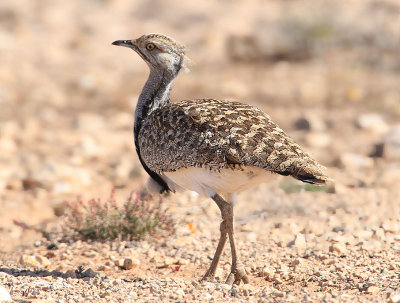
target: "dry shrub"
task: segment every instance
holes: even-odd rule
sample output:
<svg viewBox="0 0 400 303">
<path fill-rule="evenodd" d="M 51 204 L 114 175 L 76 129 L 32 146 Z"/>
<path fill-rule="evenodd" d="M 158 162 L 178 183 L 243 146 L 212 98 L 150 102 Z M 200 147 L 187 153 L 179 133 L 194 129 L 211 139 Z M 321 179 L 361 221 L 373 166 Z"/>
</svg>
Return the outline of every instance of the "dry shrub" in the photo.
<svg viewBox="0 0 400 303">
<path fill-rule="evenodd" d="M 119 205 L 115 199 L 114 189 L 107 201 L 103 202 L 99 199 L 92 199 L 85 203 L 79 196 L 75 202 L 66 202 L 65 225 L 63 228 L 65 236 L 71 236 L 75 238 L 80 238 L 84 240 L 108 240 L 118 238 L 124 240 L 139 240 L 148 235 L 153 236 L 168 235 L 172 233 L 174 229 L 174 224 L 172 219 L 167 213 L 167 209 L 162 209 L 162 200 L 161 198 L 156 202 L 150 199 L 142 198 L 136 193 L 132 192 L 125 203 Z"/>
</svg>

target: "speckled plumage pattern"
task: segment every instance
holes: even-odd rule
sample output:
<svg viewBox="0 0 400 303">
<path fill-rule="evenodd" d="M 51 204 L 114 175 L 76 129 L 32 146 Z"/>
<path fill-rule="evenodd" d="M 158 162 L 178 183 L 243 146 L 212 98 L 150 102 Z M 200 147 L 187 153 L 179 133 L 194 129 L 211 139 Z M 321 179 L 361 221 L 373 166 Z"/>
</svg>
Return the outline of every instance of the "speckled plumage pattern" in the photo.
<svg viewBox="0 0 400 303">
<path fill-rule="evenodd" d="M 233 220 L 233 199 L 235 193 L 263 181 L 264 174 L 270 171 L 285 175 L 290 175 L 305 182 L 322 184 L 329 179 L 321 171 L 322 167 L 308 155 L 265 114 L 260 110 L 247 104 L 210 99 L 186 100 L 175 103 L 170 103 L 169 95 L 171 84 L 184 65 L 185 57 L 184 47 L 165 35 L 155 34 L 147 34 L 135 40 L 116 40 L 113 44 L 131 48 L 141 56 L 150 68 L 150 75 L 141 93 L 136 107 L 134 132 L 136 149 L 142 165 L 150 177 L 148 184 L 150 188 L 160 193 L 184 189 L 192 190 L 210 197 L 215 201 L 221 212 L 220 237 L 212 262 L 202 280 L 213 280 L 225 244 L 229 238 L 232 258 L 231 271 L 226 280 L 226 284 L 250 283 L 244 266 L 239 261 L 234 237 Z"/>
<path fill-rule="evenodd" d="M 186 100 L 176 103 L 170 103 L 152 112 L 144 121 L 138 137 L 140 149 L 144 160 L 150 169 L 156 172 L 175 171 L 181 168 L 190 167 L 205 167 L 215 170 L 228 167 L 239 169 L 243 166 L 254 166 L 285 175 L 291 175 L 306 182 L 315 183 L 323 183 L 326 179 L 321 170 L 321 166 L 306 153 L 270 119 L 270 117 L 255 107 L 237 102 L 232 102 L 210 99 L 201 99 L 199 100 Z"/>
</svg>

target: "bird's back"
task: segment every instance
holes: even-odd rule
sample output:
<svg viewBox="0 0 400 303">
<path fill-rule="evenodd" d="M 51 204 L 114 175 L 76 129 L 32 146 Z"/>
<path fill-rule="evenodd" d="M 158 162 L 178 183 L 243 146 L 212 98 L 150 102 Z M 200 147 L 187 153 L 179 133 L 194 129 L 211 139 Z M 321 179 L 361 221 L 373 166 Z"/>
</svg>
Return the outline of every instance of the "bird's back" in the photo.
<svg viewBox="0 0 400 303">
<path fill-rule="evenodd" d="M 143 123 L 139 136 L 139 144 L 143 159 L 150 169 L 159 173 L 176 171 L 182 168 L 195 167 L 204 167 L 214 170 L 225 168 L 257 167 L 284 175 L 290 175 L 305 182 L 319 184 L 325 183 L 328 178 L 322 173 L 322 167 L 305 152 L 270 119 L 270 117 L 257 108 L 243 103 L 209 99 L 202 99 L 198 100 L 186 100 L 175 103 L 170 103 L 152 112 Z"/>
</svg>

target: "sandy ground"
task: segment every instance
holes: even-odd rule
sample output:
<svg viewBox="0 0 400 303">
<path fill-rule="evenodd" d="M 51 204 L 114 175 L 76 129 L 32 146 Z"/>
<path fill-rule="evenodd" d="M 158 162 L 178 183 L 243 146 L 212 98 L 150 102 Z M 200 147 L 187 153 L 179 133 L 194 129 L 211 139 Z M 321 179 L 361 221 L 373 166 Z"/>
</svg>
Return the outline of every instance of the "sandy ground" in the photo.
<svg viewBox="0 0 400 303">
<path fill-rule="evenodd" d="M 400 59 L 400 5 L 395 1 L 351 1 L 343 6 L 333 2 L 255 1 L 237 2 L 155 1 L 48 1 L 34 2 L 22 0 L 1 2 L 0 7 L 0 283 L 16 302 L 334 302 L 400 302 Z M 193 61 L 190 73 L 182 73 L 173 86 L 172 99 L 210 97 L 247 102 L 263 109 L 302 146 L 327 167 L 327 174 L 336 180 L 334 185 L 317 193 L 289 178 L 271 175 L 265 184 L 239 194 L 235 210 L 236 232 L 240 257 L 249 274 L 250 285 L 232 287 L 223 283 L 230 269 L 230 247 L 224 251 L 215 283 L 199 282 L 211 260 L 218 240 L 219 212 L 213 201 L 188 193 L 180 193 L 163 198 L 176 225 L 176 233 L 166 238 L 151 238 L 141 241 L 82 242 L 64 243 L 54 239 L 47 240 L 39 233 L 16 226 L 13 219 L 45 230 L 60 231 L 63 220 L 54 215 L 58 205 L 79 195 L 84 199 L 106 197 L 115 186 L 118 199 L 124 200 L 130 191 L 143 192 L 146 176 L 135 154 L 132 135 L 133 110 L 147 74 L 147 67 L 134 52 L 111 46 L 113 40 L 135 38 L 148 32 L 163 32 L 188 45 L 188 54 Z M 127 258 L 134 260 L 134 267 L 126 271 L 115 264 Z M 75 273 L 79 266 L 92 270 Z"/>
</svg>

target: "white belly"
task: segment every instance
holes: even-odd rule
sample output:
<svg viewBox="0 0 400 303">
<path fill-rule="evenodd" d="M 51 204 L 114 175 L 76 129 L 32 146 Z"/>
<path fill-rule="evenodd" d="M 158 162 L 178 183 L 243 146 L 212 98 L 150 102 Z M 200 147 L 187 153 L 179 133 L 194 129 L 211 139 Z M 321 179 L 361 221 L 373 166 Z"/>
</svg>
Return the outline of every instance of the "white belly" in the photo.
<svg viewBox="0 0 400 303">
<path fill-rule="evenodd" d="M 212 196 L 216 193 L 224 195 L 228 195 L 234 193 L 239 192 L 261 183 L 265 180 L 268 171 L 255 167 L 244 167 L 241 169 L 233 169 L 227 168 L 216 171 L 204 168 L 189 167 L 191 168 L 183 168 L 173 172 L 163 172 L 163 178 L 172 190 L 180 190 L 184 189 L 194 191 L 201 195 Z"/>
</svg>

